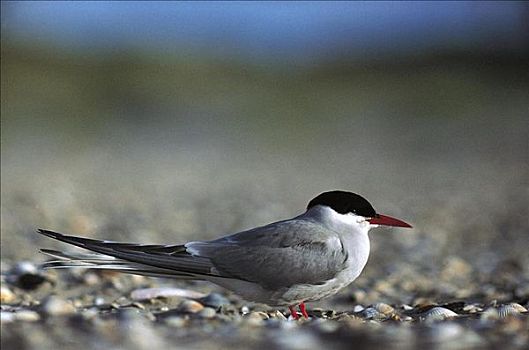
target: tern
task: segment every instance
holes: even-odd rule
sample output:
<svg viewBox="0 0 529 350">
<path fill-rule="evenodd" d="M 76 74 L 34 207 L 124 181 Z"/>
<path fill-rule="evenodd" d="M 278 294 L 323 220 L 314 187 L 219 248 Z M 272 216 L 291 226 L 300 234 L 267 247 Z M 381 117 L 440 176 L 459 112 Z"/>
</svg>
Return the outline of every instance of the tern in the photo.
<svg viewBox="0 0 529 350">
<path fill-rule="evenodd" d="M 367 263 L 370 250 L 368 231 L 380 225 L 408 228 L 412 226 L 398 219 L 377 213 L 371 204 L 360 195 L 350 192 L 337 190 L 322 193 L 310 201 L 305 212 L 299 216 L 208 241 L 192 241 L 184 244 L 168 245 L 150 245 L 104 241 L 67 235 L 43 229 L 37 230 L 41 234 L 97 253 L 70 253 L 47 249 L 40 251 L 56 259 L 45 263 L 44 268 L 62 268 L 79 267 L 110 270 L 149 276 L 209 281 L 232 291 L 247 300 L 275 306 L 288 306 L 292 317 L 297 320 L 299 316 L 294 307 L 299 306 L 302 316 L 308 318 L 305 302 L 315 301 L 331 296 L 354 281 L 361 273 Z"/>
</svg>

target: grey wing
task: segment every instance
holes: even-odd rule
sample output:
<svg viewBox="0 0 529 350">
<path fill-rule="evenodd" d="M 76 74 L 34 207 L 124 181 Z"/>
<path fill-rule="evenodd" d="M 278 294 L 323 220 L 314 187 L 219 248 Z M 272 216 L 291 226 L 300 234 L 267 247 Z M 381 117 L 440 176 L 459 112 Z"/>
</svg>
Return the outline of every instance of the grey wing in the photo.
<svg viewBox="0 0 529 350">
<path fill-rule="evenodd" d="M 244 280 L 260 284 L 263 288 L 273 289 L 291 286 L 297 284 L 323 284 L 345 268 L 347 258 L 347 254 L 338 235 L 332 231 L 316 223 L 305 220 L 291 220 L 272 224 L 209 242 L 191 242 L 185 245 L 192 254 L 209 258 L 220 275 Z"/>
</svg>

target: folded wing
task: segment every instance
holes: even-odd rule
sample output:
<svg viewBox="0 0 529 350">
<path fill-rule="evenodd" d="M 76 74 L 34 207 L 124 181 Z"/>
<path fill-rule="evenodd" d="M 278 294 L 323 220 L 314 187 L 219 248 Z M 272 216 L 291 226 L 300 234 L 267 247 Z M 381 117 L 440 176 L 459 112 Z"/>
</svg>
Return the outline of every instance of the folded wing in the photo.
<svg viewBox="0 0 529 350">
<path fill-rule="evenodd" d="M 186 247 L 195 254 L 209 258 L 220 275 L 227 276 L 257 283 L 268 289 L 274 289 L 291 286 L 297 284 L 322 284 L 333 278 L 346 267 L 347 254 L 338 235 L 317 223 L 304 220 L 289 220 L 243 232 L 214 241 L 204 242 L 189 242 Z"/>
</svg>

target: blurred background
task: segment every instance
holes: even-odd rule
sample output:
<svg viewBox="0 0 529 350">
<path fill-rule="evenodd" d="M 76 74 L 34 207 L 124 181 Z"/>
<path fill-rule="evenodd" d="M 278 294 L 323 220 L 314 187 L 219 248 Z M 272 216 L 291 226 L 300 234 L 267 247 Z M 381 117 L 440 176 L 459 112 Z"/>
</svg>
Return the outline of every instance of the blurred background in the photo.
<svg viewBox="0 0 529 350">
<path fill-rule="evenodd" d="M 529 6 L 527 2 L 272 2 L 23 2 L 1 2 L 1 253 L 3 263 L 24 259 L 43 261 L 36 248 L 61 246 L 34 234 L 37 227 L 99 238 L 148 243 L 177 243 L 192 239 L 207 239 L 293 216 L 303 211 L 309 200 L 324 190 L 346 189 L 367 197 L 377 210 L 414 224 L 414 230 L 379 230 L 372 232 L 373 254 L 365 274 L 389 273 L 405 263 L 432 277 L 454 257 L 487 274 L 505 263 L 522 270 L 529 265 L 529 161 Z"/>
</svg>

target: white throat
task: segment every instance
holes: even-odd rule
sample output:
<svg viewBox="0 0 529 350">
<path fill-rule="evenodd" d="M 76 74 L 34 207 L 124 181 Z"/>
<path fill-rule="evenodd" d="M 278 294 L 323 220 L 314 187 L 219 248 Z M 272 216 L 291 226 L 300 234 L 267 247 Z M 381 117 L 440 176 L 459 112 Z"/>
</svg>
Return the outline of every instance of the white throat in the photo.
<svg viewBox="0 0 529 350">
<path fill-rule="evenodd" d="M 329 207 L 320 205 L 316 205 L 305 212 L 302 216 L 314 220 L 318 221 L 332 229 L 339 232 L 358 232 L 367 235 L 369 230 L 378 225 L 371 225 L 365 217 L 353 214 L 354 213 L 342 214 L 337 212 Z"/>
</svg>

